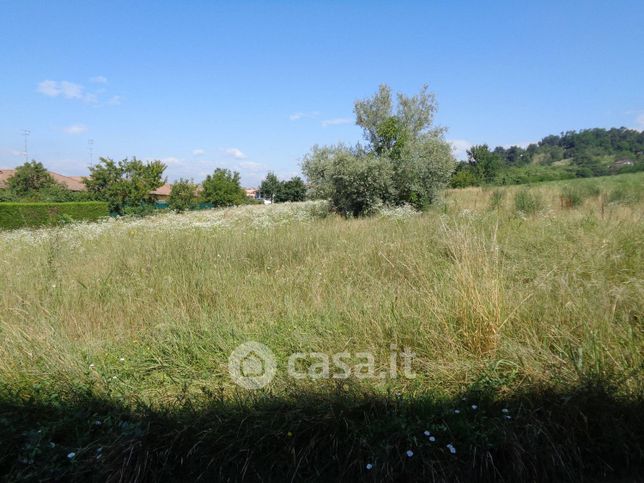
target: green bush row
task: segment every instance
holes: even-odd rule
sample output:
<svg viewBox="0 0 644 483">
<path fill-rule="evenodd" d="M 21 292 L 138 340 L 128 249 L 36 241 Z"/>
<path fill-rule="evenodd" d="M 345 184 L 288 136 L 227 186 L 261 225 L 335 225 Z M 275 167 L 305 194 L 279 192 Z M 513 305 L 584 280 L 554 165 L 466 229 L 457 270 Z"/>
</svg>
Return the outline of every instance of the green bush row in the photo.
<svg viewBox="0 0 644 483">
<path fill-rule="evenodd" d="M 48 203 L 44 202 L 36 203 L 10 203 L 0 203 L 0 229 L 8 229 L 28 227 L 49 226 L 72 221 L 95 221 L 103 217 L 109 217 L 108 204 L 104 202 L 76 202 Z"/>
</svg>

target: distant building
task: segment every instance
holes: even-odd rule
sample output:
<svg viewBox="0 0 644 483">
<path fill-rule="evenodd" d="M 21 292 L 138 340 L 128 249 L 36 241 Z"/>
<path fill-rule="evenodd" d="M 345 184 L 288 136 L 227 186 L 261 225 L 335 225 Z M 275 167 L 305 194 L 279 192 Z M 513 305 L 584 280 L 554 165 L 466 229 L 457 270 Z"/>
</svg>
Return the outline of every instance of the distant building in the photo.
<svg viewBox="0 0 644 483">
<path fill-rule="evenodd" d="M 169 199 L 172 189 L 172 184 L 165 183 L 160 187 L 155 190 L 150 192 L 156 201 L 166 201 Z"/>
<path fill-rule="evenodd" d="M 82 176 L 66 176 L 53 172 L 49 171 L 49 173 L 56 182 L 64 186 L 71 191 L 77 192 L 84 191 L 88 191 L 83 181 L 86 178 Z M 169 199 L 172 188 L 172 184 L 166 183 L 150 193 L 155 200 L 160 201 L 166 201 Z M 0 169 L 0 189 L 8 188 L 8 180 L 15 174 L 16 170 L 14 169 L 4 169 Z M 201 189 L 200 187 L 197 189 L 198 193 Z"/>
<path fill-rule="evenodd" d="M 633 165 L 636 163 L 632 160 L 627 158 L 621 158 L 623 159 L 615 160 L 610 167 L 611 170 L 616 171 L 624 167 Z"/>
<path fill-rule="evenodd" d="M 254 199 L 262 199 L 261 194 L 259 190 L 255 188 L 245 188 L 244 190 L 247 197 Z"/>
<path fill-rule="evenodd" d="M 86 187 L 83 181 L 84 177 L 77 176 L 69 177 L 71 176 L 66 176 L 50 171 L 49 173 L 56 182 L 64 186 L 71 191 L 79 192 L 80 191 L 86 191 Z M 7 188 L 8 186 L 8 180 L 15 175 L 16 169 L 0 169 L 0 189 Z"/>
</svg>

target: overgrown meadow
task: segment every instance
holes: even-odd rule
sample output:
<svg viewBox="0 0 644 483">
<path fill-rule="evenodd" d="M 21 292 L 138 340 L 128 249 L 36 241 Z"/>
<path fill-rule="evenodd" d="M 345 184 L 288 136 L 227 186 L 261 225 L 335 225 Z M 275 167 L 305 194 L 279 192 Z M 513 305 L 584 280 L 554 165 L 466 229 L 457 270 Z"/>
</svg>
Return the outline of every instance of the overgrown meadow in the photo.
<svg viewBox="0 0 644 483">
<path fill-rule="evenodd" d="M 52 229 L 0 231 L 0 475 L 9 480 L 111 481 L 206 480 L 433 480 L 437 481 L 614 479 L 642 475 L 644 259 L 644 175 L 635 174 L 510 188 L 470 188 L 445 192 L 441 202 L 422 214 L 403 208 L 384 210 L 374 217 L 346 219 L 330 213 L 324 201 L 258 206 L 70 225 Z M 415 378 L 292 379 L 286 372 L 287 359 L 293 352 L 371 352 L 380 371 L 389 367 L 392 346 L 413 350 Z M 240 343 L 252 340 L 266 344 L 277 357 L 279 371 L 271 384 L 254 392 L 239 387 L 229 378 L 228 356 Z"/>
</svg>

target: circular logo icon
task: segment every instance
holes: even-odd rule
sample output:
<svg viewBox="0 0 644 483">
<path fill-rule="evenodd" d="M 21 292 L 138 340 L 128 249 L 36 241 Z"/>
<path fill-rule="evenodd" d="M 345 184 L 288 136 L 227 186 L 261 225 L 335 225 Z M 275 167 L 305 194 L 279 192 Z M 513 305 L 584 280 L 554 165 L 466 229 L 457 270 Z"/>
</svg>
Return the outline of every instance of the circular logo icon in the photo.
<svg viewBox="0 0 644 483">
<path fill-rule="evenodd" d="M 249 341 L 238 346 L 230 355 L 228 366 L 231 379 L 238 385 L 244 388 L 253 390 L 263 388 L 271 382 L 276 373 L 276 361 L 273 353 L 266 345 L 253 341 Z"/>
</svg>

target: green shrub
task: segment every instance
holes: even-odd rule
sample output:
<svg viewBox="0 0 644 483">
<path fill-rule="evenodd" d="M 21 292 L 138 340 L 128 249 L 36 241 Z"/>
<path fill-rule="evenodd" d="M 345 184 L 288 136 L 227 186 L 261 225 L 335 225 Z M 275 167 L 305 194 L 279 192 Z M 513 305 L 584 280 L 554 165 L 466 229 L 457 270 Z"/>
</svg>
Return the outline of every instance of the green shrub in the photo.
<svg viewBox="0 0 644 483">
<path fill-rule="evenodd" d="M 173 184 L 170 196 L 168 202 L 168 207 L 173 210 L 180 212 L 193 209 L 195 207 L 197 198 L 196 194 L 197 186 L 190 180 L 181 178 Z"/>
<path fill-rule="evenodd" d="M 140 217 L 144 217 L 156 214 L 158 210 L 153 203 L 142 203 L 138 205 L 126 206 L 122 209 L 122 214 L 125 216 Z"/>
<path fill-rule="evenodd" d="M 590 198 L 599 196 L 601 193 L 601 189 L 598 183 L 594 181 L 579 183 L 579 189 L 581 190 L 582 194 L 585 198 Z"/>
<path fill-rule="evenodd" d="M 490 198 L 489 202 L 490 206 L 490 209 L 498 209 L 501 207 L 503 200 L 505 196 L 505 191 L 503 190 L 497 189 L 492 192 Z"/>
<path fill-rule="evenodd" d="M 585 198 L 581 189 L 569 185 L 565 185 L 562 189 L 560 197 L 562 207 L 567 208 L 571 208 L 576 207 L 582 204 Z"/>
<path fill-rule="evenodd" d="M 5 202 L 16 201 L 16 196 L 14 193 L 7 189 L 0 189 L 0 202 Z"/>
<path fill-rule="evenodd" d="M 569 208 L 580 206 L 586 199 L 599 196 L 601 191 L 597 183 L 591 182 L 579 182 L 573 185 L 564 185 L 561 191 L 560 199 L 562 207 Z"/>
<path fill-rule="evenodd" d="M 627 182 L 622 182 L 608 193 L 608 202 L 616 204 L 626 204 L 637 203 L 641 198 L 643 189 L 641 185 L 637 183 Z"/>
<path fill-rule="evenodd" d="M 106 202 L 78 202 L 56 203 L 0 203 L 0 228 L 7 229 L 30 227 L 49 226 L 72 221 L 94 221 L 109 215 L 108 206 Z"/>
<path fill-rule="evenodd" d="M 541 195 L 526 189 L 518 191 L 515 195 L 514 200 L 516 210 L 528 214 L 533 214 L 542 210 L 544 205 Z"/>
</svg>

